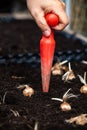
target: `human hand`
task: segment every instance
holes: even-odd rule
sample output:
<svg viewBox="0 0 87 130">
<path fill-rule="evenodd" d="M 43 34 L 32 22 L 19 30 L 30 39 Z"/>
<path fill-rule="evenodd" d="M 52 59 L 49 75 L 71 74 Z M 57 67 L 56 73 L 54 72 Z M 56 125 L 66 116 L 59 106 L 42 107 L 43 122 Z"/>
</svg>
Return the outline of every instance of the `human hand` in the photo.
<svg viewBox="0 0 87 130">
<path fill-rule="evenodd" d="M 57 26 L 53 27 L 53 29 L 58 30 L 62 30 L 66 27 L 69 22 L 68 23 L 68 18 L 65 11 L 65 6 L 64 2 L 63 2 L 60 0 L 27 0 L 27 5 L 29 9 L 31 14 L 35 20 L 37 24 L 42 31 L 45 36 L 49 36 L 51 32 L 51 29 L 47 23 L 45 17 L 44 17 L 46 13 L 52 12 L 53 13 L 57 15 L 58 15 L 59 19 L 59 24 Z"/>
</svg>

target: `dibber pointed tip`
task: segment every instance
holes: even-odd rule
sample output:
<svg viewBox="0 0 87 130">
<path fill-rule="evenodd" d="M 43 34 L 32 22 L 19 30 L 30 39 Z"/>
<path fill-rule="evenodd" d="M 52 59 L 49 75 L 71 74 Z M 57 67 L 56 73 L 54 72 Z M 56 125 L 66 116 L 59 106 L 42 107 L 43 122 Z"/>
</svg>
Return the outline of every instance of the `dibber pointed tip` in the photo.
<svg viewBox="0 0 87 130">
<path fill-rule="evenodd" d="M 49 89 L 50 79 L 50 73 L 48 77 L 48 75 L 42 76 L 42 88 L 43 92 L 48 93 Z"/>
</svg>

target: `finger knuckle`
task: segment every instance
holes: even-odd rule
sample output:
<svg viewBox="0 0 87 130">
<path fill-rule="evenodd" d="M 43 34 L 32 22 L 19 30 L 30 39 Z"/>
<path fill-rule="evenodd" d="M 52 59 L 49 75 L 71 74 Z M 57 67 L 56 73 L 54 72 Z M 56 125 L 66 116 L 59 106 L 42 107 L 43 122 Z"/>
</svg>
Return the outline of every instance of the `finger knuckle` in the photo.
<svg viewBox="0 0 87 130">
<path fill-rule="evenodd" d="M 65 25 L 68 25 L 69 24 L 69 20 L 67 18 L 64 22 Z"/>
<path fill-rule="evenodd" d="M 32 10 L 31 13 L 33 17 L 38 17 L 38 11 L 36 10 Z"/>
<path fill-rule="evenodd" d="M 38 24 L 42 26 L 44 26 L 44 25 L 41 19 L 38 19 Z"/>
</svg>

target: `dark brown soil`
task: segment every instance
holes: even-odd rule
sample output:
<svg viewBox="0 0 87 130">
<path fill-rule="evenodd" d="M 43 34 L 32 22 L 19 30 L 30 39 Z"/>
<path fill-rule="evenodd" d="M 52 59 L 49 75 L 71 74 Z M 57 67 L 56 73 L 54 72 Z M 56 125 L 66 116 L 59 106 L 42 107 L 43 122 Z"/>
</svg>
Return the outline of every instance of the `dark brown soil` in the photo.
<svg viewBox="0 0 87 130">
<path fill-rule="evenodd" d="M 72 65 L 72 69 L 74 70 L 76 77 L 76 79 L 69 83 L 66 83 L 62 81 L 61 76 L 52 76 L 51 79 L 50 88 L 49 93 L 44 93 L 42 92 L 41 83 L 41 77 L 40 66 L 37 68 L 33 68 L 28 64 L 18 64 L 0 65 L 0 101 L 0 130 L 34 130 L 32 129 L 36 130 L 38 129 L 34 129 L 35 122 L 38 122 L 39 126 L 38 130 L 87 130 L 87 125 L 81 126 L 77 126 L 74 124 L 66 124 L 65 120 L 83 113 L 87 113 L 87 95 L 81 94 L 80 93 L 79 90 L 82 85 L 79 80 L 77 74 L 79 74 L 83 76 L 84 72 L 87 72 L 87 65 L 80 63 L 73 62 Z M 34 21 L 30 20 L 26 20 L 20 21 L 16 21 L 0 23 L 0 55 L 16 54 L 23 53 L 29 53 L 27 52 L 38 53 L 39 51 L 39 43 L 41 36 L 41 32 L 34 22 Z M 58 32 L 55 33 L 55 38 L 57 43 L 56 47 L 56 51 L 63 51 L 70 50 L 83 49 L 87 48 L 87 46 L 82 45 L 80 40 L 73 39 L 73 37 L 69 38 L 65 36 Z M 72 88 L 71 92 L 75 94 L 80 94 L 77 99 L 75 98 L 70 99 L 69 101 L 72 107 L 72 110 L 68 112 L 62 112 L 59 107 L 60 106 L 60 102 L 51 100 L 52 97 L 57 97 L 62 98 L 62 95 L 70 88 Z M 31 85 L 34 89 L 35 90 L 35 94 L 31 97 L 24 97 L 22 92 L 23 91 L 16 88 L 21 84 L 27 84 Z M 18 117 L 15 117 L 12 111 L 12 110 L 17 111 L 18 111 L 19 115 Z M 23 77 L 15 79 L 12 76 Z M 5 96 L 5 100 L 3 103 L 4 95 Z"/>
<path fill-rule="evenodd" d="M 80 93 L 79 90 L 82 85 L 80 82 L 78 77 L 76 76 L 76 79 L 69 83 L 65 83 L 61 80 L 61 76 L 52 76 L 51 79 L 50 88 L 49 93 L 43 93 L 42 90 L 41 85 L 41 81 L 40 68 L 33 68 L 28 65 L 19 65 L 0 66 L 0 96 L 3 97 L 3 95 L 7 92 L 4 104 L 3 101 L 0 105 L 0 130 L 20 130 L 18 129 L 25 130 L 32 130 L 36 121 L 38 121 L 39 125 L 39 130 L 66 130 L 64 129 L 71 130 L 85 130 L 87 129 L 87 125 L 83 126 L 77 126 L 74 124 L 67 124 L 64 119 L 69 119 L 70 117 L 77 116 L 83 113 L 87 113 L 87 95 L 83 94 L 81 94 Z M 72 88 L 71 92 L 75 94 L 80 94 L 79 96 L 77 99 L 75 98 L 70 99 L 69 101 L 72 107 L 72 110 L 68 112 L 62 112 L 59 107 L 60 106 L 60 102 L 51 100 L 52 97 L 57 97 L 61 98 L 62 96 L 69 88 Z M 21 84 L 29 84 L 34 88 L 35 92 L 35 94 L 31 97 L 24 97 L 22 93 L 22 90 L 17 89 L 18 85 L 20 85 Z M 83 76 L 84 72 L 87 72 L 87 65 L 85 65 L 81 63 L 72 63 L 72 68 L 74 71 L 76 75 L 79 74 Z M 13 113 L 12 114 L 11 109 L 15 111 L 15 110 L 19 112 L 20 117 L 15 117 Z M 13 76 L 24 77 L 20 79 L 13 79 L 12 76 Z"/>
<path fill-rule="evenodd" d="M 3 54 L 5 55 L 9 53 L 10 54 L 24 53 L 31 52 L 35 53 L 39 52 L 39 44 L 41 37 L 42 32 L 41 34 L 41 32 L 34 22 L 35 21 L 29 20 L 18 20 L 20 21 L 3 22 L 0 23 L 0 52 L 1 56 Z M 56 51 L 63 50 L 61 51 L 69 50 L 82 49 L 87 48 L 87 46 L 84 46 L 82 45 L 80 40 L 76 39 L 72 36 L 71 38 L 67 38 L 67 37 L 58 32 L 56 32 L 55 35 L 55 39 L 57 44 L 56 45 Z"/>
</svg>

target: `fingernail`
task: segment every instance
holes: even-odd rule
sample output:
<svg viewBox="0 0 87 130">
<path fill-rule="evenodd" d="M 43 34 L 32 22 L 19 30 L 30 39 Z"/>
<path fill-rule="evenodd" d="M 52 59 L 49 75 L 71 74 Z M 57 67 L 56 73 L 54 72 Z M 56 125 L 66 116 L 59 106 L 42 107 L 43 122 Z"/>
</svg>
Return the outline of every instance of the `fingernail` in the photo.
<svg viewBox="0 0 87 130">
<path fill-rule="evenodd" d="M 50 31 L 47 30 L 42 33 L 47 37 L 50 36 Z"/>
</svg>

